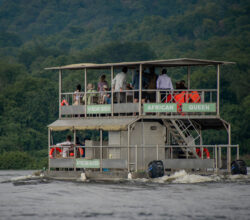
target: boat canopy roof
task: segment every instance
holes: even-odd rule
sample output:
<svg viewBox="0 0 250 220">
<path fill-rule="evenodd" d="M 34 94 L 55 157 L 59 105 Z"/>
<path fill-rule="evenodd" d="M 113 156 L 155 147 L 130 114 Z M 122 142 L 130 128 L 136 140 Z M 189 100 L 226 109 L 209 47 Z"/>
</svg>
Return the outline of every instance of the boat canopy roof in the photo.
<svg viewBox="0 0 250 220">
<path fill-rule="evenodd" d="M 112 131 L 127 130 L 128 126 L 129 125 L 136 121 L 138 119 L 132 118 L 101 118 L 97 117 L 99 118 L 79 119 L 60 119 L 47 126 L 52 130 L 55 131 L 70 130 L 74 129 L 79 130 L 100 130 Z"/>
<path fill-rule="evenodd" d="M 208 60 L 200 59 L 184 58 L 180 58 L 178 59 L 172 59 L 158 60 L 144 61 L 130 62 L 110 63 L 99 64 L 91 63 L 82 63 L 66 65 L 64 66 L 52 67 L 44 68 L 47 70 L 77 70 L 86 68 L 91 69 L 107 69 L 113 66 L 114 67 L 122 67 L 126 66 L 129 68 L 138 68 L 138 65 L 142 64 L 143 66 L 168 67 L 189 66 L 203 66 L 214 65 L 221 64 L 219 65 L 235 64 L 235 62 L 220 61 Z"/>
</svg>

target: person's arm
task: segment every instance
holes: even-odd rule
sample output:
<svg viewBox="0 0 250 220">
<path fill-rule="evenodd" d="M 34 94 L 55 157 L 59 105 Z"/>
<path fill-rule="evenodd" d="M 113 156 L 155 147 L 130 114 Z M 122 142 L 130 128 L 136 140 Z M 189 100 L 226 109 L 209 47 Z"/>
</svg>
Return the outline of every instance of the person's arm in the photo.
<svg viewBox="0 0 250 220">
<path fill-rule="evenodd" d="M 169 85 L 171 90 L 173 90 L 173 87 L 172 82 L 170 77 L 169 80 L 170 78 L 169 84 L 171 85 Z"/>
<path fill-rule="evenodd" d="M 115 76 L 112 81 L 112 88 L 114 91 L 115 87 L 116 81 L 116 76 Z"/>
<path fill-rule="evenodd" d="M 157 79 L 156 88 L 159 89 L 160 87 L 159 88 L 160 84 L 160 75 Z"/>
</svg>

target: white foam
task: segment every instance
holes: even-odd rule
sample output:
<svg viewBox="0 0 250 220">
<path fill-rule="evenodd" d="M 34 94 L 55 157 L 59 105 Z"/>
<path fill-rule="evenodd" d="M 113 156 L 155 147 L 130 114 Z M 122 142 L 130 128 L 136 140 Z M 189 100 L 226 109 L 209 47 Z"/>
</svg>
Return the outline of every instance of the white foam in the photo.
<svg viewBox="0 0 250 220">
<path fill-rule="evenodd" d="M 37 179 L 42 178 L 40 176 L 28 175 L 24 176 L 22 176 L 11 178 L 10 181 L 13 182 L 26 180 Z"/>
<path fill-rule="evenodd" d="M 188 174 L 185 170 L 181 170 L 181 171 L 176 172 L 173 174 L 169 176 L 162 176 L 164 177 L 154 179 L 153 182 L 163 183 L 167 182 L 176 183 L 197 183 L 206 182 L 217 181 L 221 179 L 219 178 L 221 177 L 212 175 L 210 176 L 203 176 L 195 174 Z"/>
</svg>

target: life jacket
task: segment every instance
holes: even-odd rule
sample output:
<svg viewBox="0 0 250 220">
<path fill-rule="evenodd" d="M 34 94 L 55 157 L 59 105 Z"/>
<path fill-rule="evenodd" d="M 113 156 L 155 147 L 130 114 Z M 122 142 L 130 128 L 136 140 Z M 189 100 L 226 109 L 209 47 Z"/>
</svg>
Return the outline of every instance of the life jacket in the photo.
<svg viewBox="0 0 250 220">
<path fill-rule="evenodd" d="M 188 95 L 189 99 L 191 103 L 200 103 L 201 101 L 201 99 L 199 93 L 196 91 L 191 91 Z"/>
<path fill-rule="evenodd" d="M 174 102 L 178 103 L 177 104 L 177 110 L 180 114 L 182 111 L 182 104 L 185 103 L 186 99 L 187 100 L 186 94 L 187 95 L 186 91 L 182 91 L 181 93 L 178 93 L 174 95 Z M 182 114 L 184 114 L 183 112 Z"/>
<path fill-rule="evenodd" d="M 206 155 L 206 158 L 209 159 L 210 159 L 210 154 L 207 148 L 203 148 L 203 153 L 207 154 Z M 202 154 L 201 156 L 201 152 L 200 148 L 196 148 L 196 152 L 199 157 L 201 158 Z"/>
<path fill-rule="evenodd" d="M 80 147 L 78 149 L 80 157 L 84 157 L 85 155 L 84 148 Z M 74 155 L 74 153 L 72 152 L 69 154 L 72 158 Z"/>
<path fill-rule="evenodd" d="M 69 105 L 67 101 L 65 100 L 67 99 L 63 99 L 61 103 L 61 106 Z"/>
</svg>

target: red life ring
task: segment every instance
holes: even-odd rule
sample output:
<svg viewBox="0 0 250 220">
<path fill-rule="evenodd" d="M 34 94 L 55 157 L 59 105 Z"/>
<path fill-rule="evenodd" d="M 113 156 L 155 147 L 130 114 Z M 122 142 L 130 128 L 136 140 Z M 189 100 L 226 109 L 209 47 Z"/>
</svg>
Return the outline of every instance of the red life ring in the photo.
<svg viewBox="0 0 250 220">
<path fill-rule="evenodd" d="M 63 151 L 58 147 L 55 148 L 54 146 L 53 149 L 52 147 L 49 154 L 50 158 L 53 158 L 53 153 L 55 149 L 56 149 L 56 151 L 60 153 Z"/>
<path fill-rule="evenodd" d="M 210 159 L 210 154 L 207 148 L 203 148 L 203 153 L 207 154 L 206 155 L 206 158 L 209 159 Z M 196 148 L 196 152 L 199 157 L 201 158 L 202 154 L 201 156 L 201 152 L 200 148 Z"/>
</svg>

